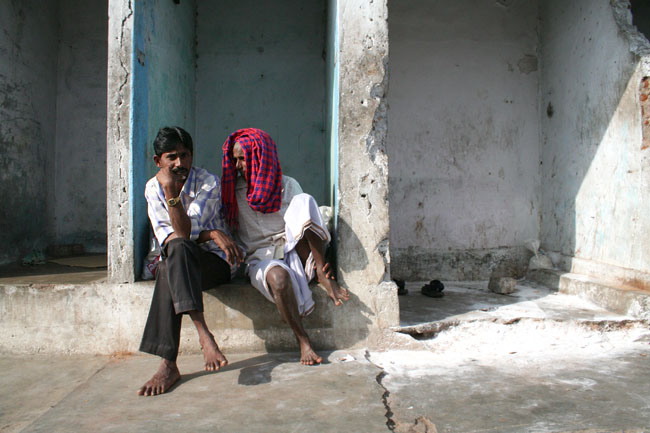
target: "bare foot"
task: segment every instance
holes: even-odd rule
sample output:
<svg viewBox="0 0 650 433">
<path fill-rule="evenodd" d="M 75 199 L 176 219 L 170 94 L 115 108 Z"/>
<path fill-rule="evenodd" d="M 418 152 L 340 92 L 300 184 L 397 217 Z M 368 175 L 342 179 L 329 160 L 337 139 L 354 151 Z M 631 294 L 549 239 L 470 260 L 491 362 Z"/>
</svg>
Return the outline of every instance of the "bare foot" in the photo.
<svg viewBox="0 0 650 433">
<path fill-rule="evenodd" d="M 322 357 L 315 353 L 312 348 L 308 341 L 304 343 L 300 343 L 301 357 L 301 363 L 304 365 L 309 365 L 320 364 L 322 361 Z"/>
<path fill-rule="evenodd" d="M 342 301 L 349 301 L 349 294 L 347 290 L 340 287 L 336 281 L 327 273 L 327 263 L 322 269 L 316 269 L 317 273 L 318 281 L 326 290 L 329 296 L 333 301 L 336 306 L 342 305 Z"/>
<path fill-rule="evenodd" d="M 155 396 L 166 392 L 175 383 L 181 378 L 180 373 L 175 362 L 170 361 L 163 359 L 158 370 L 151 379 L 147 382 L 138 390 L 137 394 L 143 396 Z"/>
<path fill-rule="evenodd" d="M 200 341 L 201 346 L 203 350 L 205 363 L 205 371 L 216 371 L 223 367 L 228 366 L 228 361 L 218 347 L 216 343 L 212 334 L 208 332 L 208 336 L 204 340 Z"/>
</svg>

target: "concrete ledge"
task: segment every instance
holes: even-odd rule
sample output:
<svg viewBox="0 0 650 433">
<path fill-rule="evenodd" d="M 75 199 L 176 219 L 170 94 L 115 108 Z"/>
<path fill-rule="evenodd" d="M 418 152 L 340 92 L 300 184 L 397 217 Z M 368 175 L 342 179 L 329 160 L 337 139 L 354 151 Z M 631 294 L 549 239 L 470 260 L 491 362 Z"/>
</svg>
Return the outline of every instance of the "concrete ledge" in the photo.
<svg viewBox="0 0 650 433">
<path fill-rule="evenodd" d="M 650 292 L 611 282 L 603 281 L 585 275 L 554 270 L 536 270 L 527 273 L 527 279 L 543 284 L 548 287 L 556 289 L 561 293 L 575 295 L 588 300 L 601 307 L 612 312 L 646 320 L 650 319 Z"/>
<path fill-rule="evenodd" d="M 137 351 L 148 312 L 153 291 L 153 282 L 139 282 L 130 284 L 95 283 L 82 285 L 66 284 L 0 284 L 0 351 L 17 354 L 39 353 L 82 354 L 108 354 Z M 220 346 L 230 352 L 294 350 L 298 347 L 292 332 L 282 321 L 275 307 L 246 282 L 241 281 L 225 285 L 205 292 L 203 297 L 206 319 Z M 315 311 L 305 319 L 305 325 L 315 346 L 319 349 L 350 347 L 361 344 L 372 335 L 371 322 L 357 298 L 350 301 L 344 308 L 335 309 L 324 290 L 314 285 L 312 291 L 317 305 Z M 181 335 L 181 353 L 197 353 L 200 349 L 195 330 L 190 320 L 184 319 Z"/>
<path fill-rule="evenodd" d="M 410 281 L 428 281 L 434 279 L 453 281 L 466 281 L 485 280 L 489 279 L 492 271 L 498 266 L 507 266 L 513 275 L 522 276 L 526 273 L 531 254 L 524 246 L 499 248 L 466 250 L 431 250 L 415 247 L 391 249 L 391 277 Z"/>
</svg>

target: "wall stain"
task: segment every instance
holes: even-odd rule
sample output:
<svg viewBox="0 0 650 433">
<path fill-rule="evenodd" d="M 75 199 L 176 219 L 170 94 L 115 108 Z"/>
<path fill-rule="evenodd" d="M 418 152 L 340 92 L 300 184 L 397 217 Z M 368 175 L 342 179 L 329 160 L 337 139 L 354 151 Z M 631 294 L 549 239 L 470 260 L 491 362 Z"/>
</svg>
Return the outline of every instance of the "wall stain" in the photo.
<svg viewBox="0 0 650 433">
<path fill-rule="evenodd" d="M 538 71 L 538 60 L 537 56 L 526 54 L 517 63 L 519 71 L 524 74 L 527 74 Z"/>
</svg>

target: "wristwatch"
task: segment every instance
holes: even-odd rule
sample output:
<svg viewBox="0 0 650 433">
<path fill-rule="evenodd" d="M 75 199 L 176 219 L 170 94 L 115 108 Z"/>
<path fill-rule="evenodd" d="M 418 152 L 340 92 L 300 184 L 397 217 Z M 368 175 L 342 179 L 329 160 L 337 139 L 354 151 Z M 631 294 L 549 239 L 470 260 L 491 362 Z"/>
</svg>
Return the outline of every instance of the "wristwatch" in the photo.
<svg viewBox="0 0 650 433">
<path fill-rule="evenodd" d="M 178 205 L 181 201 L 180 198 L 180 194 L 179 196 L 174 198 L 168 199 L 166 201 L 169 207 L 174 207 Z"/>
</svg>

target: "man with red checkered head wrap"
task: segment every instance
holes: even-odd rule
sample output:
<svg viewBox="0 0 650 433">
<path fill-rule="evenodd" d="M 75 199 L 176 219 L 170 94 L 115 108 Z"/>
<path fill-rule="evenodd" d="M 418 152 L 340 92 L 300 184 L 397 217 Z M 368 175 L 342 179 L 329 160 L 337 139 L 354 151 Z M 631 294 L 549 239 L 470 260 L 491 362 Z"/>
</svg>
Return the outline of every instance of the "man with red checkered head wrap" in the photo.
<svg viewBox="0 0 650 433">
<path fill-rule="evenodd" d="M 239 130 L 230 135 L 223 145 L 222 174 L 222 199 L 226 220 L 233 229 L 235 238 L 244 247 L 246 271 L 253 285 L 269 300 L 275 303 L 283 319 L 292 329 L 300 345 L 302 363 L 306 365 L 322 363 L 322 358 L 314 352 L 307 334 L 302 324 L 302 318 L 312 312 L 315 306 L 308 283 L 316 277 L 337 307 L 350 298 L 348 292 L 335 282 L 329 263 L 325 260 L 325 249 L 330 240 L 330 236 L 320 211 L 313 197 L 304 193 L 296 180 L 283 174 L 278 160 L 276 144 L 266 132 L 253 128 Z"/>
</svg>

